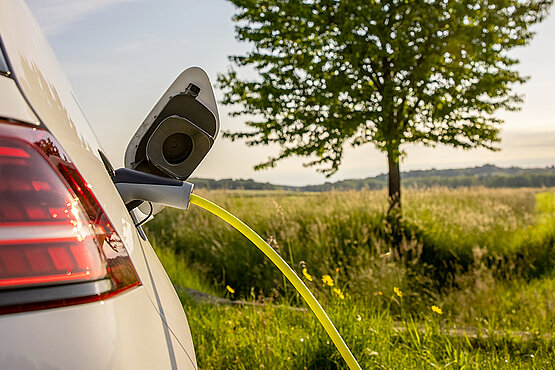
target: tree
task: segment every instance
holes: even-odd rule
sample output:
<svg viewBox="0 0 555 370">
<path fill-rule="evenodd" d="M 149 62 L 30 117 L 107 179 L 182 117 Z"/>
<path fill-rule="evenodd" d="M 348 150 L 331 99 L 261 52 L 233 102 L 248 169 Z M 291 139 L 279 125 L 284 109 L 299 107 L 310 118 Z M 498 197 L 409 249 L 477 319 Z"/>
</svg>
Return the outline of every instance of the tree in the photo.
<svg viewBox="0 0 555 370">
<path fill-rule="evenodd" d="M 259 76 L 252 79 L 241 78 L 234 67 L 217 79 L 224 92 L 223 103 L 240 106 L 232 115 L 250 115 L 256 117 L 245 123 L 252 130 L 225 134 L 232 139 L 245 139 L 248 145 L 278 143 L 281 147 L 279 154 L 254 168 L 273 167 L 279 160 L 292 156 L 313 157 L 305 166 L 316 166 L 328 176 L 336 172 L 340 165 L 345 144 L 359 146 L 370 142 L 388 156 L 390 213 L 401 206 L 400 160 L 404 154 L 402 144 L 417 143 L 433 146 L 439 143 L 466 149 L 482 147 L 496 151 L 502 120 L 493 116 L 498 109 L 517 110 L 523 98 L 511 90 L 528 79 L 514 69 L 518 60 L 508 54 L 508 50 L 527 44 L 535 33 L 529 28 L 546 17 L 553 0 L 480 0 L 472 2 L 461 0 L 395 0 L 229 0 L 238 8 L 234 17 L 237 39 L 253 44 L 253 49 L 245 55 L 229 57 L 236 67 L 252 67 Z"/>
</svg>

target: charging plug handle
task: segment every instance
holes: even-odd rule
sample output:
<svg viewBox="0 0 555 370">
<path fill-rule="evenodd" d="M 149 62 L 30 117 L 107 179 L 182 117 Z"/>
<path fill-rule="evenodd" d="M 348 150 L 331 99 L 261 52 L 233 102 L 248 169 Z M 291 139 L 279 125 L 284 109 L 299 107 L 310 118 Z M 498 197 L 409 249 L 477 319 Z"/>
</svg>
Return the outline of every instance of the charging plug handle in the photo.
<svg viewBox="0 0 555 370">
<path fill-rule="evenodd" d="M 182 181 L 158 176 L 138 171 L 125 168 L 116 169 L 113 179 L 114 183 L 128 210 L 135 208 L 145 201 L 157 203 L 176 208 L 184 209 L 188 208 L 191 195 L 194 185 L 190 183 Z"/>
</svg>

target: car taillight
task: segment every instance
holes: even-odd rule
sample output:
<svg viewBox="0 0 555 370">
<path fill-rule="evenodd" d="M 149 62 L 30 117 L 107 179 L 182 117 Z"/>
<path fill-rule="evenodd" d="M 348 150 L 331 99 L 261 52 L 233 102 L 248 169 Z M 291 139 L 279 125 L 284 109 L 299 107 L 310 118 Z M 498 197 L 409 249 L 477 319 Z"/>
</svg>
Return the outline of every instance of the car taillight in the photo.
<svg viewBox="0 0 555 370">
<path fill-rule="evenodd" d="M 122 291 L 141 284 L 123 243 L 85 181 L 51 134 L 46 130 L 14 125 L 0 121 L 0 313 L 16 312 L 75 304 L 105 299 Z"/>
</svg>

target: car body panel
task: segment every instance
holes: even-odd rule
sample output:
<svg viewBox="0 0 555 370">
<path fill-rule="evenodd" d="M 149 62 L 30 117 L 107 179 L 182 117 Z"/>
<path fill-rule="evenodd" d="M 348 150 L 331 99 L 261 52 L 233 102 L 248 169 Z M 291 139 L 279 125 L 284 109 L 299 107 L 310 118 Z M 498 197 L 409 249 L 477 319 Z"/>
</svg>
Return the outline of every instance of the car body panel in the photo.
<svg viewBox="0 0 555 370">
<path fill-rule="evenodd" d="M 103 301 L 68 307 L 0 316 L 0 367 L 8 369 L 132 369 L 195 368 L 194 359 L 190 359 L 171 332 L 163 324 L 160 317 L 149 303 L 144 288 L 139 287 L 114 298 Z"/>
<path fill-rule="evenodd" d="M 187 352 L 194 355 L 194 349 L 190 334 L 190 329 L 187 320 L 183 319 L 184 314 L 181 304 L 177 305 L 181 310 L 176 309 L 176 301 L 180 302 L 179 298 L 175 290 L 162 265 L 156 255 L 152 247 L 148 241 L 142 241 L 145 257 L 149 262 L 148 266 L 149 270 L 149 277 L 155 281 L 149 286 L 155 286 L 156 290 L 151 292 L 150 296 L 156 308 L 159 312 L 163 319 L 177 338 Z M 166 279 L 159 278 L 164 275 Z"/>
<path fill-rule="evenodd" d="M 9 77 L 0 76 L 0 117 L 11 119 L 33 125 L 42 124 L 54 135 L 91 189 L 115 229 L 122 239 L 141 281 L 142 286 L 120 296 L 108 299 L 102 303 L 79 305 L 71 307 L 0 316 L 1 339 L 6 345 L 0 345 L 0 363 L 4 364 L 3 358 L 18 351 L 9 342 L 10 337 L 25 333 L 36 341 L 33 351 L 40 352 L 53 346 L 51 341 L 60 343 L 60 354 L 73 348 L 70 344 L 95 347 L 90 340 L 102 340 L 100 333 L 94 333 L 94 339 L 87 338 L 90 329 L 76 330 L 53 330 L 45 337 L 39 324 L 35 326 L 25 325 L 26 321 L 39 323 L 44 318 L 65 323 L 64 315 L 70 313 L 78 317 L 81 311 L 85 322 L 90 313 L 92 322 L 105 323 L 126 329 L 121 333 L 111 333 L 117 337 L 117 342 L 108 342 L 114 346 L 130 347 L 122 353 L 109 354 L 116 359 L 131 355 L 133 345 L 140 351 L 140 346 L 160 346 L 155 357 L 173 352 L 180 355 L 167 366 L 149 366 L 144 368 L 174 367 L 176 362 L 189 365 L 184 368 L 196 367 L 192 339 L 183 308 L 149 241 L 142 241 L 134 225 L 135 221 L 129 214 L 98 153 L 102 148 L 91 126 L 84 115 L 62 70 L 46 39 L 25 3 L 20 0 L 1 0 L 0 5 L 0 38 L 11 73 Z M 18 356 L 24 356 L 25 352 L 32 358 L 32 350 L 20 349 Z M 62 368 L 77 368 L 66 363 Z M 162 339 L 156 332 L 165 333 Z M 113 363 L 107 363 L 111 369 Z M 145 357 L 139 353 L 138 358 Z"/>
<path fill-rule="evenodd" d="M 38 126 L 40 123 L 38 119 L 20 93 L 18 88 L 14 80 L 8 77 L 0 76 L 0 117 L 6 119 L 14 120 L 36 124 Z"/>
</svg>

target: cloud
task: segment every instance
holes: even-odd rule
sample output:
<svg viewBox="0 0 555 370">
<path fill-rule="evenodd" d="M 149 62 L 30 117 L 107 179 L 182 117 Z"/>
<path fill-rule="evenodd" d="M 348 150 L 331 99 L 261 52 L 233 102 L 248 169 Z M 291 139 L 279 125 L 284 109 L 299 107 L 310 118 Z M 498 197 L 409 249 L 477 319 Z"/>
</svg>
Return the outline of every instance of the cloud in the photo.
<svg viewBox="0 0 555 370">
<path fill-rule="evenodd" d="M 117 4 L 134 2 L 139 0 L 51 0 L 47 1 L 43 0 L 28 0 L 28 4 L 46 34 L 50 36 L 54 35 L 66 29 L 76 23 L 84 19 L 91 14 L 101 12 Z"/>
</svg>

